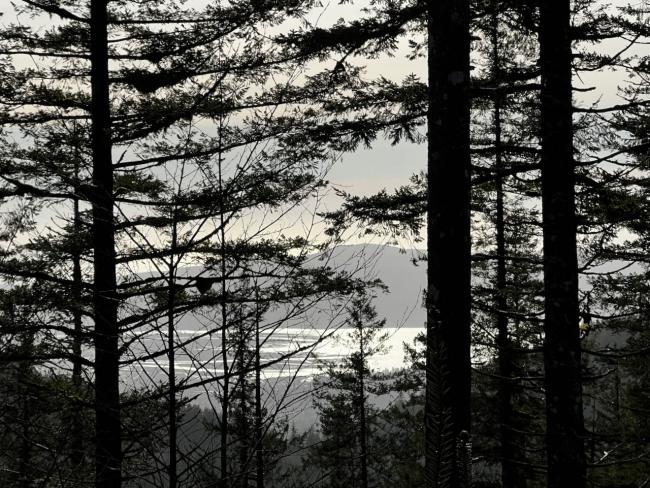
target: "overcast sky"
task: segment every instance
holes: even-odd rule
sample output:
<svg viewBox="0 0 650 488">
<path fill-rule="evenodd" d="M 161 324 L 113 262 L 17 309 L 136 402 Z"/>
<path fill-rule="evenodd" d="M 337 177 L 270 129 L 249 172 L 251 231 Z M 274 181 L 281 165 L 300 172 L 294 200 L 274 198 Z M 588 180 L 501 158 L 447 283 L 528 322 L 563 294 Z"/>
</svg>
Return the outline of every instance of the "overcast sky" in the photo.
<svg viewBox="0 0 650 488">
<path fill-rule="evenodd" d="M 426 169 L 426 155 L 425 146 L 408 143 L 391 146 L 387 141 L 379 140 L 373 144 L 372 149 L 361 149 L 356 152 L 343 155 L 340 162 L 334 166 L 329 175 L 329 180 L 338 187 L 355 194 L 369 194 L 384 188 L 392 188 L 406 183 L 411 175 Z M 618 89 L 625 81 L 624 73 L 577 73 L 574 82 L 577 87 L 596 87 L 591 91 L 577 94 L 577 104 L 586 105 L 598 100 L 601 106 L 611 105 L 620 101 L 617 95 Z M 399 81 L 409 74 L 414 73 L 424 80 L 426 79 L 426 59 L 421 59 L 414 61 L 407 60 L 402 54 L 394 57 L 384 57 L 374 60 L 355 60 L 366 67 L 365 76 L 371 78 L 382 76 Z M 359 17 L 363 6 L 369 4 L 369 0 L 356 1 L 354 5 L 340 5 L 338 0 L 331 0 L 315 11 L 308 19 L 311 24 L 323 27 L 330 26 L 339 19 L 348 20 Z M 11 2 L 3 0 L 0 10 L 7 15 L 0 21 L 4 23 L 12 22 Z M 625 45 L 625 40 L 609 41 L 603 47 L 609 52 L 615 52 Z M 337 206 L 337 199 L 328 198 L 326 202 L 329 207 Z M 193 0 L 192 3 L 198 6 L 206 4 L 205 0 Z M 626 4 L 626 1 L 616 0 L 617 4 Z"/>
</svg>

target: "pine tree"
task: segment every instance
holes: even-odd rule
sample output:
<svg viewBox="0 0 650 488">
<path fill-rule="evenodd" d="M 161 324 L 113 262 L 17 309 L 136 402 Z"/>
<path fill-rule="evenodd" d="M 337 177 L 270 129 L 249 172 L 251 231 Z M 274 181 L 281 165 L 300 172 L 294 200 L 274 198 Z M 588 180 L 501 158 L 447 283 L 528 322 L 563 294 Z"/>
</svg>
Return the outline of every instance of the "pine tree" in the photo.
<svg viewBox="0 0 650 488">
<path fill-rule="evenodd" d="M 470 300 L 470 170 L 469 91 L 470 23 L 469 2 L 432 2 L 427 3 L 428 27 L 428 105 L 427 122 L 428 130 L 427 173 L 428 177 L 427 230 L 427 377 L 425 414 L 426 444 L 426 483 L 432 486 L 457 488 L 470 486 L 471 460 L 469 453 L 471 425 Z"/>
<path fill-rule="evenodd" d="M 605 65 L 611 63 L 628 74 L 628 79 L 618 87 L 619 103 L 583 108 L 583 117 L 597 117 L 602 127 L 604 156 L 597 155 L 597 160 L 616 163 L 600 165 L 601 173 L 593 175 L 581 200 L 582 212 L 591 215 L 590 223 L 606 229 L 600 241 L 590 243 L 599 259 L 596 263 L 609 262 L 606 272 L 590 274 L 591 290 L 586 298 L 583 313 L 591 316 L 591 320 L 582 318 L 587 332 L 582 342 L 590 378 L 585 387 L 586 426 L 590 432 L 587 453 L 590 464 L 590 480 L 604 484 L 614 480 L 623 486 L 644 483 L 647 477 L 639 461 L 646 456 L 647 419 L 642 370 L 647 369 L 647 340 L 645 331 L 647 322 L 647 230 L 647 171 L 648 167 L 647 120 L 647 57 L 634 55 L 636 43 L 647 36 L 647 13 L 642 6 L 626 6 L 609 18 L 611 31 L 625 34 L 627 49 L 612 58 L 606 55 L 582 56 L 586 63 Z"/>
<path fill-rule="evenodd" d="M 310 86 L 300 91 L 282 82 L 267 90 L 264 84 L 281 72 L 291 79 L 300 68 L 257 27 L 275 25 L 290 16 L 301 16 L 313 2 L 293 1 L 270 4 L 243 4 L 192 9 L 172 0 L 144 5 L 138 2 L 102 3 L 29 3 L 23 13 L 35 15 L 34 26 L 9 25 L 2 33 L 2 50 L 9 57 L 3 87 L 3 124 L 24 131 L 26 149 L 11 144 L 3 147 L 3 197 L 29 200 L 22 214 L 31 226 L 48 201 L 68 216 L 93 209 L 92 228 L 94 282 L 80 287 L 95 294 L 94 304 L 97 395 L 95 406 L 98 431 L 96 483 L 102 486 L 118 486 L 122 460 L 130 466 L 131 451 L 121 454 L 119 369 L 139 368 L 142 363 L 166 356 L 172 364 L 175 352 L 190 345 L 178 343 L 174 331 L 179 315 L 211 306 L 227 308 L 242 271 L 250 271 L 253 261 L 267 261 L 260 272 L 276 279 L 265 293 L 266 299 L 287 307 L 289 319 L 329 296 L 348 293 L 361 282 L 326 266 L 304 269 L 310 245 L 302 238 L 270 239 L 268 233 L 282 227 L 280 207 L 290 210 L 322 187 L 323 152 L 318 144 L 308 145 L 294 129 L 302 118 L 295 106 L 310 96 Z M 15 254 L 3 255 L 2 274 L 49 283 L 56 289 L 79 290 L 79 267 L 74 264 L 58 275 L 54 267 L 38 268 L 36 261 L 14 260 Z M 184 391 L 219 381 L 219 376 L 178 381 L 172 367 L 167 371 L 169 432 L 173 438 L 176 405 Z M 232 238 L 238 219 L 275 211 L 276 223 L 263 223 L 243 239 Z M 147 332 L 158 332 L 164 319 L 168 325 L 166 346 L 155 351 L 142 344 Z M 172 167 L 186 162 L 192 166 L 194 186 L 179 190 Z M 230 114 L 239 114 L 244 122 L 208 136 L 202 123 L 212 127 Z M 220 268 L 222 288 L 219 294 L 186 293 L 219 280 L 201 275 Z M 79 338 L 78 303 L 68 310 L 71 320 L 60 328 L 68 337 Z M 205 265 L 199 276 L 173 276 L 183 260 Z M 148 385 L 150 397 L 126 400 L 125 415 L 138 410 L 136 402 L 155 401 L 162 392 Z M 230 150 L 232 160 L 217 186 L 214 163 Z M 65 155 L 77 151 L 80 159 L 77 171 L 62 164 Z M 73 354 L 60 347 L 60 356 L 79 364 L 79 343 L 73 344 Z M 35 68 L 25 68 L 18 61 L 26 53 L 38 58 Z M 38 31 L 43 15 L 55 16 L 57 22 Z M 34 227 L 18 224 L 20 238 L 27 240 Z M 164 271 L 158 276 L 141 276 L 143 266 Z M 229 47 L 245 38 L 248 46 L 242 53 Z M 177 237 L 169 242 L 164 231 L 178 227 Z M 78 239 L 82 225 L 72 226 L 70 240 Z M 223 321 L 209 335 L 227 331 L 229 324 Z M 172 438 L 167 454 L 172 459 L 176 452 Z M 173 484 L 175 463 L 166 463 Z M 154 465 L 160 453 L 155 449 L 149 451 Z M 79 263 L 77 251 L 66 258 Z M 40 147 L 54 149 L 55 159 Z"/>
<path fill-rule="evenodd" d="M 477 391 L 477 412 L 485 412 L 480 417 L 490 416 L 490 405 L 498 401 L 498 415 L 494 423 L 487 421 L 474 422 L 475 430 L 481 441 L 475 452 L 488 466 L 494 457 L 501 467 L 501 482 L 504 487 L 523 486 L 527 478 L 536 477 L 536 471 L 530 467 L 540 461 L 526 453 L 533 451 L 541 426 L 533 419 L 542 412 L 524 412 L 539 402 L 519 377 L 539 376 L 535 363 L 535 350 L 539 345 L 540 285 L 536 277 L 541 271 L 541 258 L 538 254 L 537 214 L 532 210 L 535 200 L 534 185 L 522 178 L 537 166 L 536 141 L 538 114 L 535 108 L 538 70 L 523 54 L 535 54 L 536 39 L 521 29 L 511 29 L 518 7 L 505 2 L 494 1 L 485 3 L 475 21 L 482 43 L 476 50 L 482 55 L 478 58 L 473 104 L 477 120 L 472 127 L 473 161 L 477 177 L 472 191 L 477 222 L 473 226 L 473 261 L 474 347 L 491 358 L 475 371 L 481 377 L 472 383 Z M 494 437 L 499 438 L 498 446 L 492 441 Z M 492 324 L 487 331 L 484 324 Z"/>
<path fill-rule="evenodd" d="M 351 329 L 342 339 L 353 351 L 339 362 L 326 364 L 325 371 L 316 388 L 315 402 L 318 411 L 322 442 L 314 449 L 315 460 L 328 486 L 356 486 L 367 488 L 377 484 L 376 471 L 380 455 L 377 447 L 370 444 L 373 430 L 377 422 L 377 411 L 369 399 L 369 394 L 378 391 L 377 379 L 369 368 L 368 360 L 382 351 L 387 337 L 382 331 L 386 321 L 378 319 L 369 295 L 363 294 L 353 298 L 347 309 L 349 316 L 347 327 Z"/>
<path fill-rule="evenodd" d="M 578 300 L 578 275 L 575 206 L 571 76 L 570 1 L 540 4 L 540 62 L 542 81 L 541 103 L 542 191 L 544 231 L 545 333 L 544 357 L 547 412 L 547 450 L 548 472 L 547 483 L 549 487 L 580 487 L 586 484 L 581 373 L 581 354 L 577 324 L 579 319 Z"/>
</svg>

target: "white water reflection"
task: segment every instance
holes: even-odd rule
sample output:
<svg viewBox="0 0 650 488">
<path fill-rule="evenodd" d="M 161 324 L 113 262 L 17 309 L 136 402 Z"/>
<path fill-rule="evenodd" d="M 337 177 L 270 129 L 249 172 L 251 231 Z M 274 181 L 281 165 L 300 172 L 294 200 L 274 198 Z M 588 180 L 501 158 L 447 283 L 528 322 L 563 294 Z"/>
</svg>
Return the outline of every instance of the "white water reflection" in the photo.
<svg viewBox="0 0 650 488">
<path fill-rule="evenodd" d="M 349 332 L 343 328 L 334 333 L 322 330 L 291 327 L 285 329 L 262 333 L 260 339 L 262 344 L 260 357 L 264 378 L 290 377 L 296 375 L 303 377 L 309 377 L 319 372 L 319 364 L 330 361 L 339 361 L 351 351 L 340 338 Z M 208 375 L 219 377 L 223 375 L 223 364 L 219 334 L 201 337 L 206 331 L 190 329 L 176 330 L 177 344 L 175 367 L 178 380 L 196 377 L 204 378 Z M 373 370 L 383 371 L 402 367 L 404 359 L 404 343 L 413 344 L 414 337 L 423 329 L 405 327 L 397 328 L 385 327 L 384 332 L 388 334 L 385 351 L 371 358 L 370 365 Z M 139 362 L 124 369 L 143 368 L 151 380 L 163 382 L 167 380 L 168 361 L 165 355 Z M 140 339 L 134 355 L 163 350 L 166 344 L 164 335 L 158 332 L 149 332 Z M 236 353 L 231 351 L 228 358 L 231 363 Z"/>
</svg>

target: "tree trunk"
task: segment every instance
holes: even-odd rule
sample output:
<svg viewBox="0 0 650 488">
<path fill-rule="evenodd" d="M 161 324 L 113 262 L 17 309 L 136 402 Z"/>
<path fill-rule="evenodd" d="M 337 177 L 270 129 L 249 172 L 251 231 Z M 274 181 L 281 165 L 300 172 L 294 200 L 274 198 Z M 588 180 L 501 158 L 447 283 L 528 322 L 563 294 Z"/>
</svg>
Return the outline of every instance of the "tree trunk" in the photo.
<svg viewBox="0 0 650 488">
<path fill-rule="evenodd" d="M 34 473 L 34 463 L 38 462 L 37 456 L 33 456 L 32 447 L 39 440 L 35 438 L 31 427 L 33 420 L 32 406 L 31 375 L 33 367 L 33 363 L 29 358 L 33 357 L 34 351 L 34 334 L 31 332 L 23 336 L 20 348 L 20 354 L 23 358 L 18 365 L 16 388 L 18 402 L 20 405 L 20 413 L 17 415 L 21 422 L 20 433 L 20 441 L 18 451 L 18 482 L 17 486 L 20 488 L 31 488 L 34 484 L 36 477 Z"/>
<path fill-rule="evenodd" d="M 359 431 L 361 470 L 361 488 L 368 488 L 368 472 L 367 468 L 368 458 L 367 441 L 368 437 L 366 417 L 365 378 L 365 345 L 363 339 L 363 326 L 359 328 L 360 337 L 360 355 L 359 384 L 358 412 L 359 418 Z"/>
<path fill-rule="evenodd" d="M 91 196 L 93 221 L 92 226 L 94 257 L 94 281 L 93 294 L 95 329 L 95 398 L 96 420 L 96 487 L 101 488 L 118 488 L 121 484 L 121 444 L 118 335 L 117 316 L 118 300 L 116 289 L 115 235 L 113 209 L 113 177 L 108 65 L 107 24 L 106 0 L 91 0 L 91 88 L 92 96 L 91 109 L 92 131 L 93 191 Z"/>
<path fill-rule="evenodd" d="M 228 314 L 226 306 L 226 295 L 227 291 L 226 280 L 226 241 L 224 208 L 223 187 L 223 156 L 221 150 L 223 125 L 220 119 L 219 132 L 218 176 L 220 215 L 220 243 L 221 261 L 220 265 L 221 277 L 221 331 L 221 346 L 223 373 L 223 389 L 222 398 L 220 442 L 220 488 L 226 488 L 228 481 L 228 455 L 227 451 L 229 426 L 228 413 L 230 398 L 229 386 L 230 380 L 230 373 L 228 359 L 228 349 L 227 345 L 228 337 L 227 331 L 228 327 Z"/>
<path fill-rule="evenodd" d="M 169 287 L 168 298 L 168 370 L 169 392 L 168 414 L 169 428 L 169 459 L 168 468 L 169 488 L 176 488 L 178 483 L 177 476 L 177 408 L 176 385 L 175 362 L 175 319 L 174 314 L 176 294 L 175 272 L 176 274 L 175 252 L 177 245 L 177 232 L 178 228 L 177 219 L 177 208 L 175 203 L 172 208 L 172 222 L 171 251 L 169 259 L 168 276 L 168 283 Z"/>
<path fill-rule="evenodd" d="M 224 488 L 228 485 L 228 446 L 229 416 L 228 412 L 230 400 L 229 384 L 230 382 L 230 373 L 227 354 L 228 350 L 227 345 L 227 312 L 225 300 L 226 287 L 225 282 L 225 255 L 222 254 L 222 284 L 221 288 L 222 300 L 221 307 L 222 329 L 221 337 L 222 345 L 221 350 L 224 375 L 223 383 L 221 416 L 220 427 L 220 480 L 219 487 Z M 225 252 L 225 245 L 222 244 L 222 252 Z"/>
<path fill-rule="evenodd" d="M 511 355 L 512 351 L 508 327 L 506 288 L 507 284 L 505 257 L 506 250 L 505 239 L 504 191 L 502 178 L 498 177 L 496 184 L 497 207 L 496 212 L 497 250 L 497 298 L 496 302 L 497 314 L 497 340 L 499 376 L 499 411 L 502 483 L 503 488 L 515 488 L 515 469 L 514 458 L 515 454 L 512 425 L 513 420 L 512 393 L 512 377 L 513 367 Z M 499 117 L 498 102 L 495 109 L 495 119 Z M 501 158 L 497 155 L 497 160 Z"/>
<path fill-rule="evenodd" d="M 73 284 L 72 293 L 74 302 L 73 309 L 73 351 L 72 381 L 75 395 L 81 395 L 82 379 L 82 316 L 81 312 L 82 294 L 82 278 L 81 259 L 82 249 L 78 241 L 74 245 L 73 257 Z M 80 467 L 84 459 L 83 427 L 81 410 L 77 405 L 73 405 L 71 432 L 71 452 L 70 459 L 73 467 Z M 73 222 L 75 239 L 78 239 L 82 231 L 82 227 L 79 198 L 75 196 L 73 203 Z M 75 159 L 75 195 L 79 195 L 79 161 Z"/>
<path fill-rule="evenodd" d="M 581 355 L 578 324 L 579 316 L 574 174 L 573 145 L 571 64 L 572 58 L 570 34 L 570 0 L 540 2 L 540 29 L 539 33 L 542 86 L 541 95 L 542 189 L 544 243 L 545 329 L 544 360 L 545 366 L 548 482 L 548 488 L 584 488 L 586 480 L 581 380 Z"/>
<path fill-rule="evenodd" d="M 260 324 L 260 318 L 258 284 L 255 283 L 256 310 L 255 317 L 255 439 L 256 461 L 256 488 L 264 488 L 264 461 L 263 452 L 262 415 L 261 382 L 261 369 L 260 332 L 259 328 Z"/>
<path fill-rule="evenodd" d="M 496 301 L 496 312 L 498 364 L 500 380 L 498 388 L 499 408 L 499 417 L 502 481 L 503 488 L 514 488 L 516 484 L 516 467 L 514 461 L 515 454 L 512 424 L 513 420 L 512 393 L 512 378 L 513 367 L 511 353 L 512 349 L 509 337 L 507 310 L 508 306 L 506 293 L 507 281 L 506 255 L 504 184 L 503 178 L 499 172 L 496 182 L 496 240 L 497 248 Z M 499 2 L 495 0 L 492 4 L 491 42 L 492 46 L 492 78 L 496 83 L 501 78 L 501 58 L 499 50 Z M 495 160 L 494 164 L 497 171 L 503 168 L 502 153 L 502 96 L 498 91 L 494 97 L 494 108 L 493 117 L 495 141 Z"/>
<path fill-rule="evenodd" d="M 247 361 L 249 330 L 244 318 L 246 313 L 242 304 L 240 306 L 239 315 L 236 319 L 237 335 L 237 350 L 235 354 L 238 377 L 236 385 L 240 389 L 237 393 L 239 408 L 236 419 L 238 452 L 239 456 L 239 484 L 240 488 L 248 488 L 248 475 L 251 456 L 249 421 L 249 390 L 248 379 L 246 370 L 249 365 Z"/>
<path fill-rule="evenodd" d="M 428 487 L 460 487 L 469 485 L 469 462 L 467 454 L 469 445 L 471 373 L 470 350 L 470 211 L 469 101 L 468 97 L 470 37 L 469 32 L 469 4 L 468 0 L 450 1 L 428 0 L 428 17 L 429 58 L 428 63 L 429 88 L 428 131 L 428 227 L 427 344 L 425 419 L 425 479 Z"/>
</svg>

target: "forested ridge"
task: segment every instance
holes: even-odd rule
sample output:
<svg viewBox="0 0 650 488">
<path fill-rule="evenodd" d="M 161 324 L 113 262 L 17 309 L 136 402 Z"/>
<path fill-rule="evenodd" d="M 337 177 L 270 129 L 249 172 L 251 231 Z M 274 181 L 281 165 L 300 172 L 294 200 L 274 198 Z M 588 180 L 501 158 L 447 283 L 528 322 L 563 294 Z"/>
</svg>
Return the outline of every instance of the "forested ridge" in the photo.
<svg viewBox="0 0 650 488">
<path fill-rule="evenodd" d="M 650 54 L 650 5 L 641 0 L 345 0 L 325 4 L 315 0 L 16 0 L 0 6 L 0 487 L 210 487 L 633 488 L 650 487 Z M 398 247 L 407 255 L 392 288 L 415 289 L 416 269 L 426 269 L 425 289 L 399 304 L 399 325 L 377 312 L 390 287 L 382 282 L 378 243 Z M 395 327 L 423 327 L 415 340 L 402 344 L 404 358 L 400 368 L 372 368 L 386 353 Z M 372 192 L 334 180 L 355 170 L 370 181 L 392 181 L 396 184 Z M 394 173 L 382 180 L 380 161 L 389 145 Z M 295 421 L 302 411 L 314 418 L 306 428 Z"/>
</svg>

